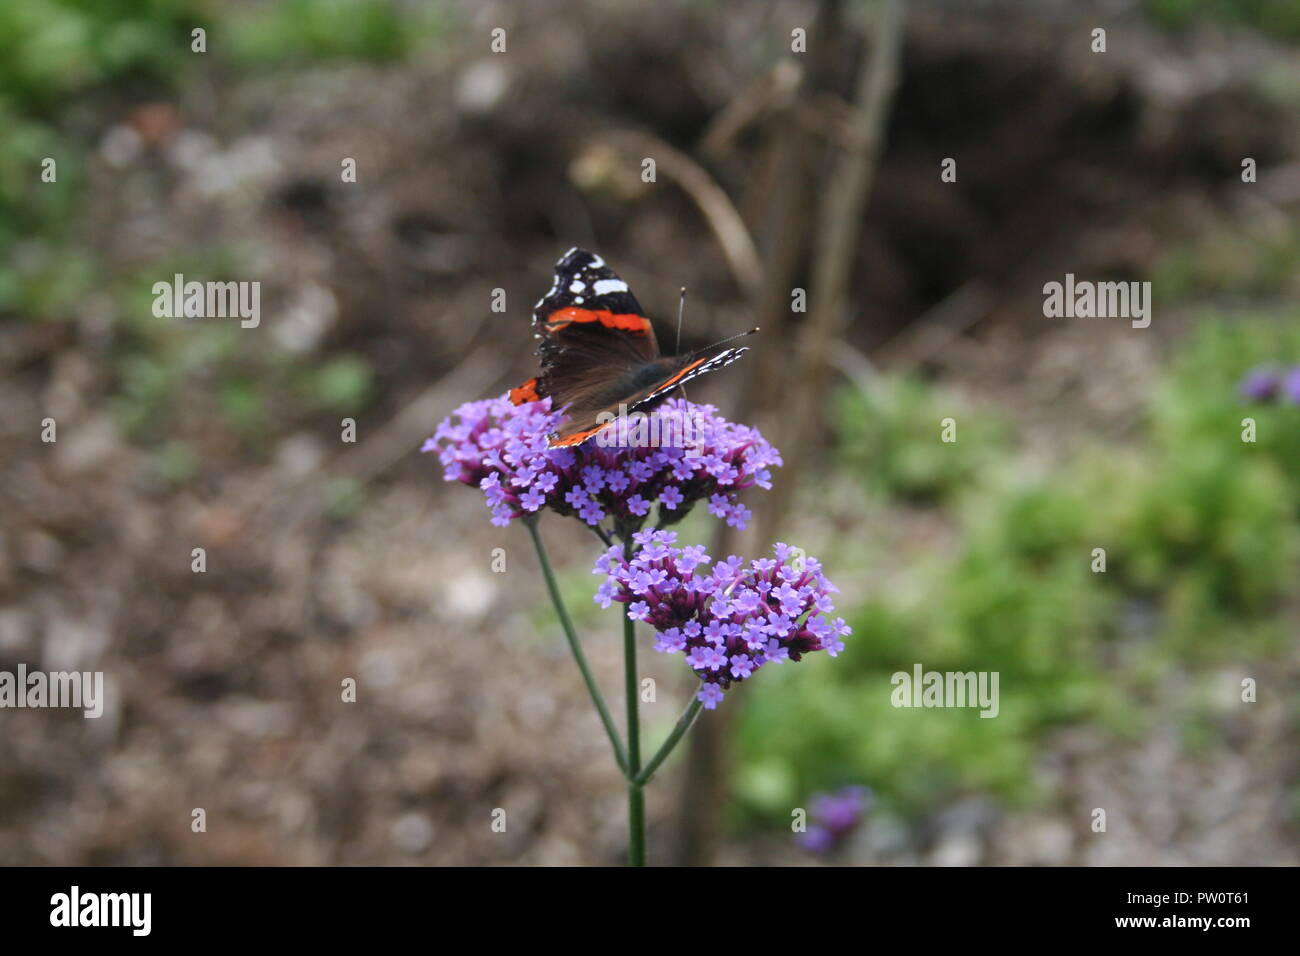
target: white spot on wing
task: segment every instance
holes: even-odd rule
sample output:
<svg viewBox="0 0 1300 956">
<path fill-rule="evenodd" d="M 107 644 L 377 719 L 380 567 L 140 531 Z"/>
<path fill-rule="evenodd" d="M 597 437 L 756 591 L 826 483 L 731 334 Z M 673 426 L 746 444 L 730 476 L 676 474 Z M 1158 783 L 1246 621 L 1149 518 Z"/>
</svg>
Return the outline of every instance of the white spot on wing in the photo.
<svg viewBox="0 0 1300 956">
<path fill-rule="evenodd" d="M 624 292 L 628 291 L 628 287 L 626 283 L 617 279 L 603 279 L 594 283 L 593 288 L 597 295 L 605 295 L 617 292 Z"/>
</svg>

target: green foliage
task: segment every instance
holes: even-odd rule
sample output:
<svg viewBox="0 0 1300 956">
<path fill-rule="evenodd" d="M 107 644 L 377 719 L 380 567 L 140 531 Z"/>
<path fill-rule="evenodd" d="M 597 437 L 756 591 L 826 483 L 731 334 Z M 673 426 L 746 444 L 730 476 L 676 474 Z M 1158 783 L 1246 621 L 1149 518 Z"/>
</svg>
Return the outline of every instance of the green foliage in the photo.
<svg viewBox="0 0 1300 956">
<path fill-rule="evenodd" d="M 182 55 L 188 51 L 186 27 L 195 4 L 164 0 L 26 0 L 0 5 L 0 128 L 5 129 L 4 149 L 0 151 L 0 313 L 15 312 L 27 318 L 58 317 L 62 309 L 93 286 L 97 278 L 96 266 L 87 257 L 65 250 L 80 196 L 82 159 L 87 144 L 74 142 L 60 124 L 57 112 L 72 97 L 106 82 L 132 77 L 165 86 L 181 71 Z M 42 161 L 49 156 L 57 163 L 57 181 L 41 182 Z"/>
<path fill-rule="evenodd" d="M 1169 587 L 1193 574 L 1209 605 L 1247 614 L 1266 610 L 1291 570 L 1287 565 L 1295 504 L 1284 481 L 1272 466 L 1242 458 L 1229 450 L 1193 445 L 1185 453 L 1167 458 L 1162 474 L 1137 486 L 1136 493 L 1126 496 L 1114 532 L 1122 547 L 1116 553 L 1116 574 L 1133 588 L 1148 591 Z M 1239 440 L 1229 435 L 1223 443 Z"/>
<path fill-rule="evenodd" d="M 347 58 L 381 60 L 403 57 L 442 31 L 444 9 L 437 3 L 406 4 L 396 0 L 278 0 L 272 3 L 217 0 L 17 0 L 0 4 L 0 127 L 4 132 L 4 148 L 0 150 L 0 312 L 28 319 L 61 318 L 71 304 L 103 281 L 95 261 L 68 250 L 81 197 L 81 162 L 93 147 L 68 119 L 80 99 L 117 87 L 151 91 L 151 96 L 175 96 L 194 72 L 209 63 L 272 69 L 308 61 Z M 57 161 L 57 182 L 40 182 L 41 163 L 47 156 Z M 207 53 L 193 53 L 191 31 L 199 26 L 207 30 Z"/>
<path fill-rule="evenodd" d="M 232 53 L 236 61 L 252 65 L 273 65 L 282 63 L 348 58 L 378 60 L 396 59 L 407 55 L 421 42 L 442 32 L 442 15 L 436 4 L 400 4 L 391 0 L 282 0 L 276 3 L 254 7 L 245 15 L 231 18 L 230 37 Z"/>
<path fill-rule="evenodd" d="M 1248 403 L 1239 396 L 1238 387 L 1246 372 L 1263 365 L 1287 366 L 1300 364 L 1300 312 L 1295 311 L 1275 317 L 1247 316 L 1203 321 L 1182 353 L 1174 361 L 1170 375 L 1158 384 L 1156 399 L 1151 408 L 1151 437 L 1170 456 L 1194 447 L 1214 447 L 1220 454 L 1270 464 L 1293 489 L 1293 497 L 1300 498 L 1300 407 L 1279 403 Z M 1253 417 L 1257 425 L 1256 443 L 1241 442 L 1242 419 Z"/>
<path fill-rule="evenodd" d="M 189 31 L 205 23 L 201 13 L 205 5 L 195 0 L 25 0 L 0 5 L 0 98 L 29 111 L 45 110 L 92 86 L 127 76 L 141 77 L 153 83 L 165 85 L 182 70 L 184 59 L 190 56 Z"/>
<path fill-rule="evenodd" d="M 1294 627 L 1286 605 L 1300 552 L 1300 407 L 1245 405 L 1236 389 L 1245 372 L 1261 362 L 1300 363 L 1300 322 L 1288 315 L 1280 321 L 1206 321 L 1154 385 L 1143 433 L 1126 449 L 1090 447 L 1035 478 L 1016 468 L 981 466 L 971 492 L 943 506 L 955 527 L 956 549 L 908 570 L 906 582 L 865 594 L 882 573 L 897 574 L 895 555 L 877 556 L 861 545 L 860 605 L 848 615 L 855 632 L 840 660 L 809 660 L 795 667 L 772 668 L 738 692 L 746 698 L 738 733 L 738 791 L 747 812 L 779 820 L 809 792 L 844 783 L 868 783 L 900 811 L 917 814 L 967 790 L 987 791 L 1014 805 L 1035 798 L 1033 764 L 1044 734 L 1067 723 L 1088 722 L 1118 735 L 1138 732 L 1150 718 L 1150 694 L 1172 669 L 1201 671 L 1281 651 Z M 1001 713 L 983 720 L 975 709 L 894 709 L 890 676 L 919 662 L 926 671 L 998 671 Z M 894 387 L 916 401 L 921 413 L 889 412 L 877 432 L 893 436 L 872 446 L 879 453 L 908 444 L 905 428 L 889 423 L 916 421 L 911 443 L 936 445 L 933 398 L 914 385 Z M 1199 707 L 1186 713 L 1189 746 L 1215 726 Z M 883 465 L 864 484 L 910 498 L 916 486 L 879 480 Z M 1241 419 L 1249 413 L 1261 423 L 1258 443 L 1241 442 Z M 968 447 L 968 459 L 948 459 L 958 469 L 992 452 Z M 1093 572 L 1095 548 L 1105 548 L 1106 573 Z M 837 573 L 847 601 L 856 587 Z M 926 487 L 956 484 L 938 475 Z M 852 552 L 835 564 L 854 564 Z M 851 400 L 840 409 L 858 414 Z"/>
<path fill-rule="evenodd" d="M 372 371 L 369 365 L 357 356 L 341 355 L 327 361 L 321 366 L 310 369 L 299 380 L 298 389 L 312 407 L 344 411 L 357 409 L 369 398 L 372 386 Z"/>
<path fill-rule="evenodd" d="M 154 316 L 153 284 L 181 272 L 189 281 L 222 281 L 247 272 L 237 249 L 216 246 L 195 250 L 181 258 L 160 261 L 125 276 L 110 286 L 119 318 L 113 365 L 118 378 L 111 405 L 128 436 L 146 445 L 162 441 L 178 427 L 177 416 L 185 407 L 197 410 L 210 430 L 224 430 L 251 449 L 258 450 L 279 424 L 324 410 L 355 415 L 365 407 L 373 391 L 373 371 L 361 357 L 343 352 L 316 364 L 305 364 L 267 339 L 265 328 L 257 332 L 243 329 L 237 319 L 180 319 Z"/>
<path fill-rule="evenodd" d="M 1152 285 L 1161 290 L 1162 300 L 1168 302 L 1213 298 L 1245 298 L 1276 297 L 1297 291 L 1296 263 L 1300 261 L 1300 226 L 1286 225 L 1280 228 L 1250 229 L 1229 226 L 1211 231 L 1164 254 L 1153 270 Z"/>
<path fill-rule="evenodd" d="M 1300 5 L 1291 0 L 1147 0 L 1146 9 L 1158 22 L 1181 27 L 1198 20 L 1210 19 L 1249 27 L 1290 39 L 1300 38 Z"/>
<path fill-rule="evenodd" d="M 20 308 L 35 319 L 56 313 L 62 304 L 90 289 L 96 271 L 85 255 L 65 247 L 81 180 L 81 158 L 50 125 L 25 117 L 0 95 L 0 129 L 4 129 L 4 145 L 0 152 L 0 314 Z M 47 157 L 55 160 L 56 182 L 42 182 L 42 163 Z"/>
<path fill-rule="evenodd" d="M 236 3 L 211 0 L 24 0 L 0 5 L 0 97 L 31 111 L 46 110 L 91 87 L 128 78 L 169 89 L 202 55 L 257 66 L 336 58 L 391 59 L 408 54 L 421 42 L 440 33 L 443 14 L 438 4 L 406 4 L 391 0 L 277 0 L 273 3 Z M 207 31 L 207 53 L 193 53 L 191 31 L 200 27 Z"/>
<path fill-rule="evenodd" d="M 843 464 L 862 476 L 870 491 L 884 496 L 922 503 L 942 502 L 964 487 L 1005 452 L 1006 428 L 991 416 L 970 413 L 963 402 L 936 390 L 917 378 L 878 379 L 868 395 L 857 389 L 844 390 L 838 395 L 835 419 L 839 424 L 837 449 Z M 919 441 L 918 436 L 939 435 L 943 419 L 958 419 L 957 442 Z"/>
<path fill-rule="evenodd" d="M 232 269 L 236 259 L 225 249 L 198 250 L 183 259 L 167 260 L 124 276 L 109 287 L 120 317 L 114 353 L 114 365 L 118 383 L 110 402 L 119 421 L 130 436 L 142 441 L 160 441 L 166 436 L 185 389 L 206 386 L 208 368 L 232 359 L 238 344 L 238 323 L 173 320 L 153 315 L 153 282 L 180 272 L 201 280 Z"/>
</svg>

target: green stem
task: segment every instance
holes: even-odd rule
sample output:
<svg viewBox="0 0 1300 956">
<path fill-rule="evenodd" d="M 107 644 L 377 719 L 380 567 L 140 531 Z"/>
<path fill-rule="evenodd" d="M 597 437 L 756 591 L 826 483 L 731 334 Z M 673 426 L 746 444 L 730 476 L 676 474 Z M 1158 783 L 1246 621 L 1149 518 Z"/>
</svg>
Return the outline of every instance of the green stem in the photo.
<svg viewBox="0 0 1300 956">
<path fill-rule="evenodd" d="M 550 596 L 565 633 L 571 651 L 609 738 L 620 770 L 629 777 L 633 772 L 614 724 L 599 688 L 592 674 L 566 609 L 562 601 L 554 575 L 534 519 L 523 521 L 529 532 L 539 559 Z"/>
<path fill-rule="evenodd" d="M 627 722 L 627 747 L 628 761 L 626 773 L 628 780 L 629 832 L 629 866 L 645 866 L 645 828 L 644 795 L 642 783 L 637 780 L 640 770 L 640 737 L 638 703 L 638 689 L 634 621 L 624 613 L 624 651 Z"/>
<path fill-rule="evenodd" d="M 693 698 L 679 718 L 673 730 L 644 768 L 634 775 L 633 783 L 640 786 L 647 784 L 659 766 L 663 763 L 693 724 L 703 706 L 698 698 Z"/>
</svg>

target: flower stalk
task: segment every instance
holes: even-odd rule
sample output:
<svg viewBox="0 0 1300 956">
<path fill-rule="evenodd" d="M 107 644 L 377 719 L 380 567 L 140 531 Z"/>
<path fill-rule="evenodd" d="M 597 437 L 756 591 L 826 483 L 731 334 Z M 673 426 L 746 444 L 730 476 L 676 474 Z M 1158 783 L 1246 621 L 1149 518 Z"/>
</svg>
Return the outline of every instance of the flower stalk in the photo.
<svg viewBox="0 0 1300 956">
<path fill-rule="evenodd" d="M 635 641 L 635 625 L 632 619 L 623 614 L 623 639 L 627 725 L 627 749 L 628 763 L 625 773 L 628 783 L 629 831 L 629 866 L 645 866 L 645 826 L 644 793 L 642 783 L 637 780 L 641 770 L 637 656 Z M 625 541 L 624 554 L 630 556 L 632 552 L 632 541 Z"/>
</svg>

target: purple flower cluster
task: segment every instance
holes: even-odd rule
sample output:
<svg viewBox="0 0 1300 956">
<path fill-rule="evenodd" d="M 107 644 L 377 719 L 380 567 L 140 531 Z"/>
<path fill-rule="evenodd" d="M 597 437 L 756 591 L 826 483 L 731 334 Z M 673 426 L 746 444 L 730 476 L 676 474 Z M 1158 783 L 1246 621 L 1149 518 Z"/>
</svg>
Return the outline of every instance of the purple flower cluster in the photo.
<svg viewBox="0 0 1300 956">
<path fill-rule="evenodd" d="M 1239 386 L 1239 391 L 1243 398 L 1252 401 L 1269 401 L 1280 399 L 1291 404 L 1300 405 L 1300 365 L 1287 369 L 1280 369 L 1275 366 L 1262 366 L 1248 372 Z"/>
<path fill-rule="evenodd" d="M 621 546 L 613 546 L 597 562 L 593 573 L 606 575 L 594 598 L 603 608 L 616 601 L 627 605 L 627 617 L 649 623 L 658 633 L 656 651 L 684 654 L 687 663 L 704 682 L 697 696 L 707 710 L 715 708 L 730 683 L 747 679 L 767 663 L 798 659 L 810 651 L 825 651 L 834 658 L 845 647 L 842 638 L 852 632 L 842 618 L 829 618 L 834 611 L 830 595 L 839 590 L 822 574 L 820 564 L 782 543 L 774 547 L 775 559 L 755 559 L 747 565 L 736 555 L 714 565 L 712 572 L 697 573 L 712 561 L 702 546 L 675 547 L 676 535 L 672 531 L 646 530 L 633 536 L 637 549 L 629 560 Z"/>
<path fill-rule="evenodd" d="M 548 508 L 562 515 L 575 515 L 593 527 L 611 516 L 618 531 L 628 534 L 642 527 L 651 508 L 658 503 L 660 525 L 680 520 L 697 501 L 706 500 L 711 513 L 742 529 L 752 513 L 738 501 L 738 492 L 753 485 L 770 489 L 770 468 L 782 464 L 779 453 L 757 430 L 719 418 L 714 407 L 671 398 L 653 416 L 677 416 L 678 421 L 689 420 L 689 442 L 683 447 L 667 447 L 635 440 L 613 448 L 601 444 L 602 434 L 575 448 L 547 448 L 546 436 L 557 428 L 564 415 L 552 411 L 549 398 L 516 406 L 504 397 L 463 404 L 441 424 L 420 450 L 438 452 L 446 478 L 483 488 L 496 525 Z"/>
<path fill-rule="evenodd" d="M 799 835 L 798 842 L 803 848 L 820 853 L 827 853 L 840 846 L 861 823 L 872 802 L 872 793 L 868 787 L 850 786 L 830 794 L 818 794 L 813 798 L 811 810 L 811 824 L 805 833 Z"/>
</svg>

